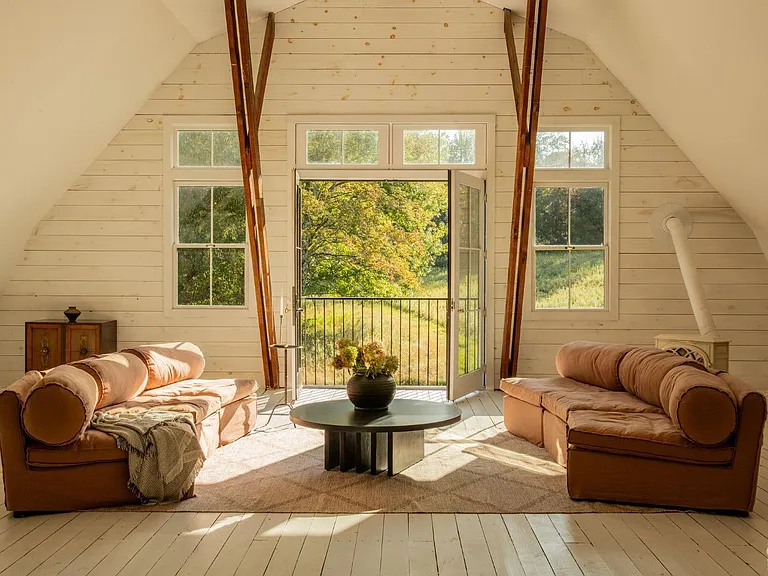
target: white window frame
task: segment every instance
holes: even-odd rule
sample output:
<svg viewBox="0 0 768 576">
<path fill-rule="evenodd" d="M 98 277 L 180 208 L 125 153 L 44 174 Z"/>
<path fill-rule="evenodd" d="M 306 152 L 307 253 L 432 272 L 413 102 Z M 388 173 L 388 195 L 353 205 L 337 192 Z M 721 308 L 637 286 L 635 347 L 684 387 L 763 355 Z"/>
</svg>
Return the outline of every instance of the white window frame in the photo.
<svg viewBox="0 0 768 576">
<path fill-rule="evenodd" d="M 178 305 L 178 269 L 176 256 L 178 249 L 189 245 L 178 244 L 178 190 L 180 186 L 243 186 L 242 167 L 178 167 L 178 132 L 184 130 L 237 130 L 236 118 L 232 117 L 163 117 L 163 212 L 164 216 L 163 237 L 163 311 L 165 317 L 206 318 L 214 315 L 224 321 L 228 321 L 243 317 L 256 317 L 255 298 L 253 294 L 249 247 L 247 239 L 243 246 L 245 250 L 245 275 L 244 280 L 245 306 L 224 306 L 220 305 L 200 306 Z M 241 247 L 240 243 L 236 245 L 227 244 L 226 247 Z"/>
<path fill-rule="evenodd" d="M 493 256 L 495 250 L 496 172 L 496 136 L 497 118 L 493 114 L 391 115 L 302 115 L 288 116 L 286 120 L 288 135 L 287 145 L 289 162 L 286 177 L 287 194 L 285 205 L 291 216 L 291 222 L 295 223 L 295 200 L 296 170 L 302 179 L 344 178 L 351 179 L 409 179 L 418 180 L 447 179 L 447 169 L 458 169 L 486 180 L 487 212 L 486 232 L 488 256 L 486 262 L 486 303 L 487 307 L 485 349 L 488 379 L 492 375 L 495 352 L 496 300 L 492 288 L 495 284 L 495 260 Z M 392 159 L 394 154 L 390 153 L 390 164 L 386 166 L 362 165 L 349 166 L 346 170 L 338 165 L 308 165 L 300 159 L 302 155 L 306 156 L 306 138 L 302 143 L 301 132 L 318 126 L 339 126 L 343 125 L 357 126 L 389 125 L 392 135 L 398 127 L 417 127 L 450 129 L 476 127 L 476 155 L 478 165 L 397 165 Z M 295 282 L 295 250 L 289 250 L 287 285 L 292 286 Z M 292 366 L 289 372 L 291 379 L 295 371 Z M 480 148 L 484 155 L 480 157 Z"/>
<path fill-rule="evenodd" d="M 390 162 L 389 154 L 390 144 L 390 127 L 386 124 L 373 124 L 333 123 L 319 124 L 302 124 L 298 126 L 296 137 L 296 168 L 313 169 L 366 170 L 387 167 Z M 331 163 L 327 164 L 308 162 L 307 134 L 311 131 L 377 131 L 379 135 L 378 140 L 378 162 L 374 164 L 344 164 L 342 159 L 342 163 L 338 164 Z"/>
<path fill-rule="evenodd" d="M 296 121 L 295 126 L 295 168 L 300 169 L 303 173 L 308 170 L 401 170 L 408 171 L 431 170 L 449 170 L 454 169 L 468 171 L 486 170 L 488 165 L 487 123 L 483 122 L 462 121 L 458 119 L 451 121 L 430 121 L 428 117 L 421 121 L 359 123 L 340 120 L 336 122 L 328 122 Z M 408 164 L 404 162 L 404 131 L 409 130 L 457 130 L 456 129 L 475 130 L 475 164 Z M 331 131 L 356 131 L 375 130 L 379 132 L 379 162 L 375 164 L 325 164 L 309 163 L 307 157 L 307 132 L 324 130 Z"/>
<path fill-rule="evenodd" d="M 394 168 L 409 169 L 452 169 L 469 171 L 486 169 L 487 163 L 487 147 L 486 124 L 480 123 L 446 122 L 441 123 L 419 122 L 412 123 L 393 123 L 392 146 L 392 163 Z M 404 131 L 421 130 L 459 130 L 475 130 L 475 164 L 412 164 L 404 162 Z"/>
<path fill-rule="evenodd" d="M 542 117 L 539 122 L 539 131 L 605 131 L 605 168 L 557 168 L 535 169 L 529 247 L 529 261 L 525 299 L 526 318 L 530 320 L 573 321 L 596 321 L 619 320 L 619 257 L 620 117 L 594 117 Z M 604 229 L 605 253 L 605 309 L 539 309 L 535 307 L 536 246 L 535 241 L 536 221 L 535 190 L 537 186 L 566 187 L 570 188 L 603 186 L 605 190 L 604 204 L 605 216 Z"/>
</svg>

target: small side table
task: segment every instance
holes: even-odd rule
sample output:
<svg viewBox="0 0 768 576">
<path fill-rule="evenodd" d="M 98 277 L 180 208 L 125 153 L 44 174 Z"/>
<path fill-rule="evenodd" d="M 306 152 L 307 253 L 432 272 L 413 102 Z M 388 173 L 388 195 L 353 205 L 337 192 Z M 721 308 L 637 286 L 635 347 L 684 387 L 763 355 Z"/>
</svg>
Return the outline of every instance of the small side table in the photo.
<svg viewBox="0 0 768 576">
<path fill-rule="evenodd" d="M 284 384 L 285 384 L 283 401 L 273 406 L 268 420 L 264 426 L 268 425 L 273 415 L 276 408 L 280 406 L 287 406 L 291 412 L 293 408 L 288 401 L 288 374 L 287 370 L 288 364 L 288 352 L 302 349 L 303 347 L 299 345 L 287 344 L 270 344 L 270 348 L 283 351 L 284 365 Z"/>
</svg>

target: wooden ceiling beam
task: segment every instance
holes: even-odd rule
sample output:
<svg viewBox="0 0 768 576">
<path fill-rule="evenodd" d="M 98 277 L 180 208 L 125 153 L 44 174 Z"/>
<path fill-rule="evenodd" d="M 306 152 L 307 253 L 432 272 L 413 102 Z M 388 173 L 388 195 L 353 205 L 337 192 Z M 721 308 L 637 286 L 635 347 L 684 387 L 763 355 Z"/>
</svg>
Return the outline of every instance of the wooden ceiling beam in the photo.
<svg viewBox="0 0 768 576">
<path fill-rule="evenodd" d="M 535 141 L 539 115 L 544 46 L 546 30 L 547 0 L 528 0 L 526 12 L 526 22 L 520 95 L 517 107 L 518 130 L 510 243 L 501 362 L 501 378 L 516 376 L 519 353 L 520 335 L 529 239 L 535 157 Z M 511 26 L 511 15 L 505 11 L 505 30 Z M 511 69 L 514 89 L 514 69 Z M 511 66 L 514 60 L 510 57 Z"/>
<path fill-rule="evenodd" d="M 224 0 L 237 122 L 239 138 L 246 210 L 247 235 L 256 301 L 263 369 L 266 388 L 274 388 L 279 386 L 279 364 L 276 350 L 270 348 L 270 344 L 276 343 L 268 247 L 267 243 L 265 213 L 261 189 L 262 176 L 258 133 L 271 54 L 274 41 L 274 14 L 269 14 L 256 91 L 253 86 L 253 74 L 246 0 Z"/>
<path fill-rule="evenodd" d="M 518 121 L 518 125 L 521 123 L 522 99 L 522 89 L 521 74 L 519 66 L 514 36 L 513 23 L 513 13 L 510 9 L 504 8 L 504 31 L 511 75 L 514 98 Z"/>
</svg>

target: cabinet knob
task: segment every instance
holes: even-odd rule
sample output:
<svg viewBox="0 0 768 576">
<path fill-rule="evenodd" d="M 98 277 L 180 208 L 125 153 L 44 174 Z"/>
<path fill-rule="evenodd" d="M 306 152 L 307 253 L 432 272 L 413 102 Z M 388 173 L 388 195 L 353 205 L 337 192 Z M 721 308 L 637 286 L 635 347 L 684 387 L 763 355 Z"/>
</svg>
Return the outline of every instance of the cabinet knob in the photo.
<svg viewBox="0 0 768 576">
<path fill-rule="evenodd" d="M 81 347 L 79 351 L 80 353 L 81 358 L 85 358 L 87 356 L 88 352 L 88 348 L 86 347 Z"/>
<path fill-rule="evenodd" d="M 47 346 L 43 346 L 41 350 L 41 354 L 43 357 L 47 357 L 49 354 L 49 349 Z"/>
</svg>

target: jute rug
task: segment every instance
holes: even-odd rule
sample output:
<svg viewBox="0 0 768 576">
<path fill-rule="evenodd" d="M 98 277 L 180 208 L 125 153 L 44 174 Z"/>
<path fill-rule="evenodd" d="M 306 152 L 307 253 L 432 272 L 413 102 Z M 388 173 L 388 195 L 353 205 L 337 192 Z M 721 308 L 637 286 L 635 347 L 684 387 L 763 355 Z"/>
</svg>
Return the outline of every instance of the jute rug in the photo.
<svg viewBox="0 0 768 576">
<path fill-rule="evenodd" d="M 553 462 L 545 451 L 505 431 L 491 428 L 467 438 L 450 431 L 427 431 L 426 459 L 394 477 L 323 470 L 323 432 L 287 426 L 277 429 L 256 433 L 219 449 L 207 461 L 196 482 L 195 497 L 177 504 L 156 506 L 153 510 L 228 512 L 358 513 L 367 512 L 507 513 L 647 512 L 648 508 L 571 500 L 567 494 L 565 469 Z"/>
</svg>

